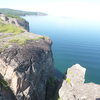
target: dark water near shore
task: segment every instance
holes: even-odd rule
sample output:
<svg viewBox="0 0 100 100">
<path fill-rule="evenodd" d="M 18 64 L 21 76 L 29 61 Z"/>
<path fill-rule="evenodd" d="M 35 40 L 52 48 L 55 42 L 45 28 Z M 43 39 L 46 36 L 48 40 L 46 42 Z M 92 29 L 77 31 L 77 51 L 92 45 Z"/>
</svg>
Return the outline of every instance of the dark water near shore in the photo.
<svg viewBox="0 0 100 100">
<path fill-rule="evenodd" d="M 86 76 L 86 81 L 89 82 L 94 82 L 100 84 L 100 20 L 86 20 L 70 18 L 60 17 L 42 16 L 25 16 L 27 17 L 23 17 L 29 22 L 30 26 L 30 31 L 34 33 L 40 34 L 48 36 L 52 39 L 53 43 L 53 46 L 52 46 L 55 63 L 55 67 L 60 71 L 65 73 L 66 69 L 74 64 L 78 63 L 83 66 L 86 67 L 87 71 Z"/>
</svg>

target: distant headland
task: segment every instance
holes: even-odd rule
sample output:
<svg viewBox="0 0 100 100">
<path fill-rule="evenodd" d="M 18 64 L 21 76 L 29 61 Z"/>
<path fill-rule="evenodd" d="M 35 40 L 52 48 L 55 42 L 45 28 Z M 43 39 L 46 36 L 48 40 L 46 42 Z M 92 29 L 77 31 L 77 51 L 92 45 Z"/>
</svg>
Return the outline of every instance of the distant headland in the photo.
<svg viewBox="0 0 100 100">
<path fill-rule="evenodd" d="M 22 16 L 30 15 L 39 16 L 47 16 L 48 14 L 41 12 L 32 12 L 26 11 L 16 10 L 8 8 L 0 8 L 0 13 L 2 13 L 9 16 L 9 15 Z"/>
</svg>

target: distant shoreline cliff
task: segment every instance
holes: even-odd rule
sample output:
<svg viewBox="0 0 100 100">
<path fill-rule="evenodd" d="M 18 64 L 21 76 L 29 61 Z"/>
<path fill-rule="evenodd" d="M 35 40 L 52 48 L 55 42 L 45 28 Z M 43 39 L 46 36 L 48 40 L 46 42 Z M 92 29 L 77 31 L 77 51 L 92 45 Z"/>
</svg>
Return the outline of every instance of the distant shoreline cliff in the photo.
<svg viewBox="0 0 100 100">
<path fill-rule="evenodd" d="M 48 14 L 41 12 L 33 12 L 25 11 L 17 10 L 6 8 L 0 8 L 0 13 L 2 13 L 6 15 L 10 15 L 23 16 L 27 15 L 40 16 L 47 16 Z"/>
</svg>

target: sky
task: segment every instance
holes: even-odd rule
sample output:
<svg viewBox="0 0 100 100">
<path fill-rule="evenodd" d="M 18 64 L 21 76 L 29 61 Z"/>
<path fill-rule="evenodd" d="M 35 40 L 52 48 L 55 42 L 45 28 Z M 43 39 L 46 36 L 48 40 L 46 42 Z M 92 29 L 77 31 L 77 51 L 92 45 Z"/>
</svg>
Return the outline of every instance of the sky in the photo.
<svg viewBox="0 0 100 100">
<path fill-rule="evenodd" d="M 32 11 L 44 12 L 50 14 L 48 15 L 63 16 L 71 17 L 80 18 L 87 18 L 96 19 L 100 19 L 100 0 L 0 0 L 0 8 L 9 8 L 21 10 Z"/>
</svg>

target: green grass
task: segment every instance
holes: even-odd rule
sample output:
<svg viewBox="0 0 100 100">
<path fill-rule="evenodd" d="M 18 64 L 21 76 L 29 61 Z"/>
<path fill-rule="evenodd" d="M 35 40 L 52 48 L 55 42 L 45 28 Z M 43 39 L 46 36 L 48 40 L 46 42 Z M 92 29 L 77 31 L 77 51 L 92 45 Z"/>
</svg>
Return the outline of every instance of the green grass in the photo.
<svg viewBox="0 0 100 100">
<path fill-rule="evenodd" d="M 9 43 L 17 43 L 21 45 L 25 44 L 29 39 L 30 41 L 30 38 L 26 37 L 15 37 L 17 38 L 11 39 L 10 38 Z"/>
<path fill-rule="evenodd" d="M 18 27 L 14 25 L 10 24 L 6 24 L 0 23 L 0 32 L 5 33 L 15 33 L 15 34 L 24 32 L 22 28 L 20 27 Z"/>
<path fill-rule="evenodd" d="M 9 43 L 16 43 L 22 45 L 24 45 L 27 41 L 31 40 L 35 40 L 44 39 L 44 37 L 43 36 L 35 38 L 32 39 L 27 36 L 24 36 L 20 37 L 22 36 L 18 37 L 20 36 L 14 38 L 9 40 Z"/>
</svg>

